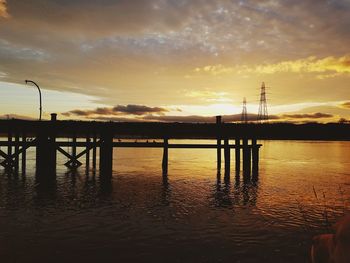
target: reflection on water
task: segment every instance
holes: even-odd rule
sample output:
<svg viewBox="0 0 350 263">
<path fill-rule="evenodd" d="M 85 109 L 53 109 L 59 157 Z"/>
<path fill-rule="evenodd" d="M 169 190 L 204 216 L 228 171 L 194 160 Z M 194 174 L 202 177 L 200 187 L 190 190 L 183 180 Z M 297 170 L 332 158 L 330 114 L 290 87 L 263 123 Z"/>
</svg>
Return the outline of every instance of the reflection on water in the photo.
<svg viewBox="0 0 350 263">
<path fill-rule="evenodd" d="M 42 181 L 36 179 L 34 169 L 34 152 L 28 152 L 29 161 L 26 175 L 0 172 L 0 262 L 220 262 L 307 262 L 311 236 L 326 231 L 324 216 L 325 209 L 331 222 L 343 214 L 349 205 L 350 191 L 350 155 L 350 142 L 293 142 L 265 141 L 261 150 L 260 175 L 248 177 L 233 172 L 230 178 L 218 175 L 216 168 L 216 150 L 169 150 L 169 177 L 162 176 L 161 165 L 162 150 L 158 149 L 117 149 L 115 153 L 113 181 L 101 181 L 99 174 L 91 169 L 87 172 L 84 167 L 75 171 L 67 171 L 62 164 L 66 161 L 60 155 L 56 180 Z"/>
</svg>

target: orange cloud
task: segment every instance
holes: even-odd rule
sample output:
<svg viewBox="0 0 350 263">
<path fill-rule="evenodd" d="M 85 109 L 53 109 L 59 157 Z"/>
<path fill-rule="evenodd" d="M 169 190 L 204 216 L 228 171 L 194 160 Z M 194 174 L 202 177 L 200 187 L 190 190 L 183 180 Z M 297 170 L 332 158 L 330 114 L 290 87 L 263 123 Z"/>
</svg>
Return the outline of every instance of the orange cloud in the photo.
<svg viewBox="0 0 350 263">
<path fill-rule="evenodd" d="M 7 5 L 6 0 L 0 0 L 0 17 L 7 18 L 11 17 L 10 16 L 7 11 Z"/>
<path fill-rule="evenodd" d="M 273 64 L 264 64 L 252 66 L 243 65 L 231 66 L 225 66 L 221 64 L 215 65 L 208 65 L 201 68 L 196 68 L 194 71 L 198 73 L 209 73 L 213 75 L 234 74 L 264 74 L 287 73 L 316 73 L 321 74 L 316 77 L 321 78 L 335 77 L 341 74 L 350 74 L 350 55 L 345 55 L 338 58 L 331 56 L 324 58 L 318 59 L 314 56 L 302 59 L 285 61 Z"/>
<path fill-rule="evenodd" d="M 345 102 L 339 105 L 341 108 L 350 109 L 350 101 L 346 101 L 348 102 Z"/>
</svg>

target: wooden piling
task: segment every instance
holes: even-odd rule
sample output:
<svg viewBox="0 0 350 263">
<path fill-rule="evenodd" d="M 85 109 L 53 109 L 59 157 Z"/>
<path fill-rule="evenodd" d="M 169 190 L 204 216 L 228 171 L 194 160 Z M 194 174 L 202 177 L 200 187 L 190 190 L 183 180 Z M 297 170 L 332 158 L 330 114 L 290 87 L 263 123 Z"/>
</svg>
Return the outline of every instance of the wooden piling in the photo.
<svg viewBox="0 0 350 263">
<path fill-rule="evenodd" d="M 73 135 L 72 142 L 72 156 L 75 160 L 76 156 L 76 143 L 77 139 L 76 135 Z M 74 160 L 72 164 L 74 168 L 76 165 L 76 161 Z"/>
<path fill-rule="evenodd" d="M 105 134 L 101 134 L 100 143 L 101 141 L 100 148 L 100 173 L 101 179 L 105 179 L 107 180 L 111 179 L 112 175 L 113 167 L 113 135 L 110 133 L 103 133 Z"/>
<path fill-rule="evenodd" d="M 164 139 L 163 155 L 162 164 L 162 171 L 163 175 L 167 175 L 168 173 L 168 139 Z"/>
<path fill-rule="evenodd" d="M 14 157 L 14 167 L 16 172 L 18 172 L 19 166 L 19 156 L 18 151 L 19 153 L 19 148 L 20 138 L 18 133 L 16 131 L 15 138 L 15 143 L 14 152 L 15 156 Z"/>
<path fill-rule="evenodd" d="M 256 139 L 252 139 L 252 168 L 253 174 L 257 175 L 259 168 L 259 146 L 257 145 L 257 141 Z"/>
<path fill-rule="evenodd" d="M 220 116 L 216 116 L 217 134 L 217 173 L 220 174 L 221 172 L 221 131 L 222 117 Z"/>
<path fill-rule="evenodd" d="M 90 145 L 90 139 L 89 135 L 87 135 L 86 140 L 87 145 L 86 146 L 86 169 L 88 170 L 90 166 L 90 147 L 89 149 Z"/>
<path fill-rule="evenodd" d="M 240 139 L 236 139 L 235 142 L 235 168 L 236 172 L 239 171 L 240 171 L 241 156 L 240 152 L 241 153 Z"/>
<path fill-rule="evenodd" d="M 37 135 L 36 142 L 37 140 L 36 155 L 36 171 L 37 179 L 44 180 L 48 180 L 55 177 L 56 167 L 56 152 L 55 137 L 45 132 L 41 132 Z"/>
<path fill-rule="evenodd" d="M 225 166 L 225 177 L 229 177 L 230 173 L 230 164 L 231 160 L 230 159 L 230 154 L 229 141 L 230 140 L 226 139 L 224 141 L 224 150 Z"/>
<path fill-rule="evenodd" d="M 251 150 L 248 144 L 248 139 L 243 139 L 243 170 L 245 175 L 250 175 L 251 171 Z"/>
<path fill-rule="evenodd" d="M 8 156 L 11 156 L 12 154 L 12 145 L 9 144 L 8 147 L 7 152 Z M 8 134 L 8 142 L 11 143 L 12 141 L 12 134 L 10 131 Z"/>
<path fill-rule="evenodd" d="M 95 133 L 93 137 L 93 141 L 94 147 L 93 145 L 92 160 L 92 164 L 94 171 L 96 168 L 96 151 L 97 147 L 96 144 L 97 140 L 96 135 Z"/>
<path fill-rule="evenodd" d="M 21 160 L 22 174 L 25 174 L 26 170 L 26 147 L 25 149 L 26 145 L 26 136 L 24 133 L 22 136 L 22 146 L 23 148 L 21 156 Z"/>
<path fill-rule="evenodd" d="M 217 169 L 218 175 L 221 171 L 221 141 L 219 138 L 217 141 Z"/>
</svg>

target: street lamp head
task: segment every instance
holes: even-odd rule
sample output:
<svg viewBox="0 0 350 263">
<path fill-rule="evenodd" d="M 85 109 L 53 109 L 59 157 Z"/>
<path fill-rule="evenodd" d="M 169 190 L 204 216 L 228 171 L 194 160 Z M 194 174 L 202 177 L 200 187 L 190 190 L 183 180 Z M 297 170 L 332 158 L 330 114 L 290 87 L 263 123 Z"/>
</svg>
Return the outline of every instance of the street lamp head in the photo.
<svg viewBox="0 0 350 263">
<path fill-rule="evenodd" d="M 40 88 L 34 81 L 30 80 L 25 80 L 26 85 L 27 83 L 31 83 L 35 85 L 37 88 L 39 92 L 39 99 L 40 105 L 39 109 L 40 113 L 39 117 L 39 121 L 41 120 L 42 110 L 42 103 L 41 92 Z"/>
</svg>

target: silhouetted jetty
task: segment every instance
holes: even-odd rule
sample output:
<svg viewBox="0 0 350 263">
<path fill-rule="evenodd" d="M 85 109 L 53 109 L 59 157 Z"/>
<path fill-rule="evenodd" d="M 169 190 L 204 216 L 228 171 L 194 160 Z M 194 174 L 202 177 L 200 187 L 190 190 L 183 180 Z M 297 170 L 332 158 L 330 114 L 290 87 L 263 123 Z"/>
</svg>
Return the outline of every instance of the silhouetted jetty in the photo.
<svg viewBox="0 0 350 263">
<path fill-rule="evenodd" d="M 350 140 L 350 125 L 342 124 L 304 124 L 298 125 L 285 123 L 273 124 L 245 124 L 223 123 L 218 115 L 216 123 L 166 123 L 136 122 L 132 123 L 118 122 L 94 122 L 72 121 L 57 121 L 54 115 L 51 121 L 0 120 L 0 135 L 3 139 L 0 143 L 0 155 L 3 159 L 0 164 L 7 169 L 18 170 L 21 162 L 22 172 L 26 167 L 26 151 L 31 147 L 36 147 L 36 166 L 37 174 L 41 174 L 47 177 L 55 172 L 57 151 L 69 159 L 65 164 L 69 168 L 74 169 L 82 165 L 81 159 L 85 156 L 86 168 L 90 167 L 90 161 L 92 161 L 92 168 L 96 169 L 98 159 L 101 176 L 107 179 L 111 177 L 113 164 L 113 148 L 163 148 L 162 170 L 165 176 L 168 172 L 168 150 L 177 148 L 186 149 L 217 149 L 218 173 L 221 169 L 222 148 L 224 152 L 225 175 L 230 176 L 231 148 L 235 153 L 235 170 L 240 171 L 242 162 L 244 174 L 257 173 L 259 168 L 259 149 L 262 145 L 257 143 L 258 140 L 272 139 L 279 140 Z M 217 143 L 213 144 L 169 143 L 170 139 L 215 139 Z M 77 154 L 77 147 L 85 149 Z M 70 151 L 64 149 L 63 147 L 69 147 Z M 137 140 L 148 140 L 143 143 Z M 125 139 L 134 139 L 126 142 Z"/>
</svg>

